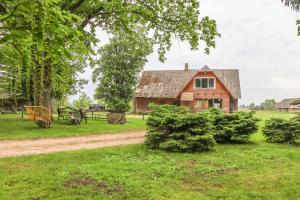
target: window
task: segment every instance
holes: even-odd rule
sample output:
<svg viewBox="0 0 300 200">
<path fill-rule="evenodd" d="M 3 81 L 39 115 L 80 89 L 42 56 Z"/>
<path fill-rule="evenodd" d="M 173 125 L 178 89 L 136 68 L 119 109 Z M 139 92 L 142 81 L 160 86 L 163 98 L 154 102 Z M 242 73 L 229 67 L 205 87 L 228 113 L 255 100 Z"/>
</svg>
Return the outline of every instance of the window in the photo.
<svg viewBox="0 0 300 200">
<path fill-rule="evenodd" d="M 222 107 L 222 99 L 196 99 L 195 102 L 195 108 L 202 109 L 207 109 L 212 108 L 212 107 L 221 109 Z"/>
<path fill-rule="evenodd" d="M 210 89 L 215 88 L 215 78 L 195 78 L 195 88 Z"/>
</svg>

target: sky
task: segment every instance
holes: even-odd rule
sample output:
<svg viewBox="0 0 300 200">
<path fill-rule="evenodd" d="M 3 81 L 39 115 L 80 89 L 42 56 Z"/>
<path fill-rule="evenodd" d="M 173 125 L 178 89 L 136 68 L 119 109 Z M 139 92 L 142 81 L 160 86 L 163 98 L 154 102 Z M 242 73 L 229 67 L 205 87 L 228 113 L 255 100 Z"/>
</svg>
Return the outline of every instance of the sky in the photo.
<svg viewBox="0 0 300 200">
<path fill-rule="evenodd" d="M 200 47 L 198 51 L 192 51 L 187 43 L 174 39 L 172 48 L 166 55 L 167 60 L 163 63 L 158 60 L 158 56 L 155 52 L 148 57 L 148 62 L 144 69 L 147 70 L 163 70 L 174 69 L 179 70 L 184 68 L 184 63 L 188 63 L 191 69 L 199 69 L 207 64 L 210 68 L 221 69 L 233 68 L 240 70 L 240 76 L 242 95 L 241 104 L 259 103 L 266 99 L 274 98 L 278 101 L 284 98 L 300 97 L 300 37 L 297 36 L 297 31 L 296 20 L 300 18 L 300 14 L 292 11 L 290 8 L 284 7 L 280 0 L 253 0 L 249 1 L 241 0 L 200 0 L 200 9 L 201 17 L 205 16 L 209 16 L 217 21 L 218 32 L 222 35 L 217 41 L 216 49 L 212 49 L 210 55 L 205 55 L 203 50 L 204 46 Z M 90 81 L 84 90 L 92 97 L 96 86 Z M 101 45 L 107 43 L 109 37 L 104 33 L 100 31 L 96 35 L 101 41 Z M 86 79 L 91 80 L 91 71 L 89 68 L 82 76 Z"/>
</svg>

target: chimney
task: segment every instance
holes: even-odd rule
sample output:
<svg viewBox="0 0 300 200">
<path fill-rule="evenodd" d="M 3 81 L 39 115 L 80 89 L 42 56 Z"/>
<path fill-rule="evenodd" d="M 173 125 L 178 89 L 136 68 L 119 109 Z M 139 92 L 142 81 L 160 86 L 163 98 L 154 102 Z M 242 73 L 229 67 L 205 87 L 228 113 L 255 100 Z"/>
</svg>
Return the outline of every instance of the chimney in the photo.
<svg viewBox="0 0 300 200">
<path fill-rule="evenodd" d="M 189 66 L 187 62 L 186 64 L 185 62 L 184 71 L 188 71 L 189 70 Z"/>
</svg>

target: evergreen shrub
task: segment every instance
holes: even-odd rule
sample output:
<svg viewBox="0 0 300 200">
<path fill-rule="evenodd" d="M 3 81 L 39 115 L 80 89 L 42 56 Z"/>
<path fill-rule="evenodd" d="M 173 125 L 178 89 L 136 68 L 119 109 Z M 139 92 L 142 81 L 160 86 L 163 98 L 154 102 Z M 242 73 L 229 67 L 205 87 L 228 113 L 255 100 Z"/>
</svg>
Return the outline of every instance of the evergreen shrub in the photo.
<svg viewBox="0 0 300 200">
<path fill-rule="evenodd" d="M 300 139 L 300 114 L 299 114 L 294 117 L 290 119 L 273 118 L 269 120 L 267 120 L 263 129 L 263 134 L 266 138 L 268 142 L 277 143 L 295 143 L 296 139 Z"/>
<path fill-rule="evenodd" d="M 210 111 L 212 113 L 211 116 L 214 129 L 214 136 L 217 143 L 229 143 L 244 142 L 248 142 L 252 134 L 256 133 L 258 129 L 257 121 L 258 123 L 258 119 L 254 117 L 255 112 L 243 112 L 229 113 L 231 114 L 221 112 L 221 111 L 214 109 Z"/>
<path fill-rule="evenodd" d="M 231 143 L 237 141 L 248 141 L 251 135 L 258 130 L 257 121 L 259 120 L 254 117 L 254 112 L 239 112 L 231 114 L 226 114 L 216 109 L 213 109 L 207 112 L 197 113 L 190 113 L 187 108 L 171 105 L 160 105 L 151 104 L 150 107 L 151 111 L 147 120 L 147 131 L 145 144 L 148 148 L 155 149 L 159 149 L 176 152 L 199 152 L 213 149 L 216 143 Z"/>
<path fill-rule="evenodd" d="M 146 137 L 146 146 L 152 149 L 160 149 L 168 151 L 177 152 L 198 152 L 205 151 L 213 149 L 216 143 L 212 133 L 213 128 L 208 117 L 207 113 L 200 113 L 192 114 L 185 108 L 172 105 L 164 105 L 160 106 L 151 104 L 151 111 L 147 120 L 148 131 Z"/>
</svg>

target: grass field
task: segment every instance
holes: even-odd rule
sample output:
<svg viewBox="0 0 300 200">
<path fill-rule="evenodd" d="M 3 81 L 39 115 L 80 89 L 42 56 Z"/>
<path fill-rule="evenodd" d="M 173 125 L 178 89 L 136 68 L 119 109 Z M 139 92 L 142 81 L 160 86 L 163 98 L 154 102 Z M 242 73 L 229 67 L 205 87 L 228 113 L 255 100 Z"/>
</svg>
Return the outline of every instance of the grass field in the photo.
<svg viewBox="0 0 300 200">
<path fill-rule="evenodd" d="M 11 199 L 15 200 L 24 199 L 128 199 L 146 200 L 153 199 L 164 200 L 168 199 L 183 200 L 222 199 L 235 200 L 256 199 L 293 200 L 300 199 L 300 147 L 291 145 L 267 144 L 259 131 L 252 138 L 253 143 L 241 145 L 217 145 L 214 151 L 203 153 L 186 153 L 182 154 L 148 150 L 142 145 L 137 145 L 125 147 L 57 153 L 54 154 L 0 159 L 0 199 Z M 257 115 L 262 121 L 271 117 L 278 117 L 289 118 L 291 114 L 271 112 L 258 112 Z"/>
<path fill-rule="evenodd" d="M 51 128 L 49 129 L 38 128 L 33 122 L 26 119 L 26 116 L 23 120 L 19 114 L 17 115 L 11 114 L 5 115 L 0 115 L 0 140 L 13 139 L 36 139 L 40 138 L 61 137 L 79 136 L 93 134 L 114 133 L 121 132 L 145 130 L 145 122 L 141 116 L 128 116 L 128 123 L 123 125 L 115 125 L 109 124 L 104 120 L 96 120 L 92 119 L 88 120 L 88 123 L 83 122 L 80 126 L 71 125 L 69 120 L 54 120 Z"/>
</svg>

